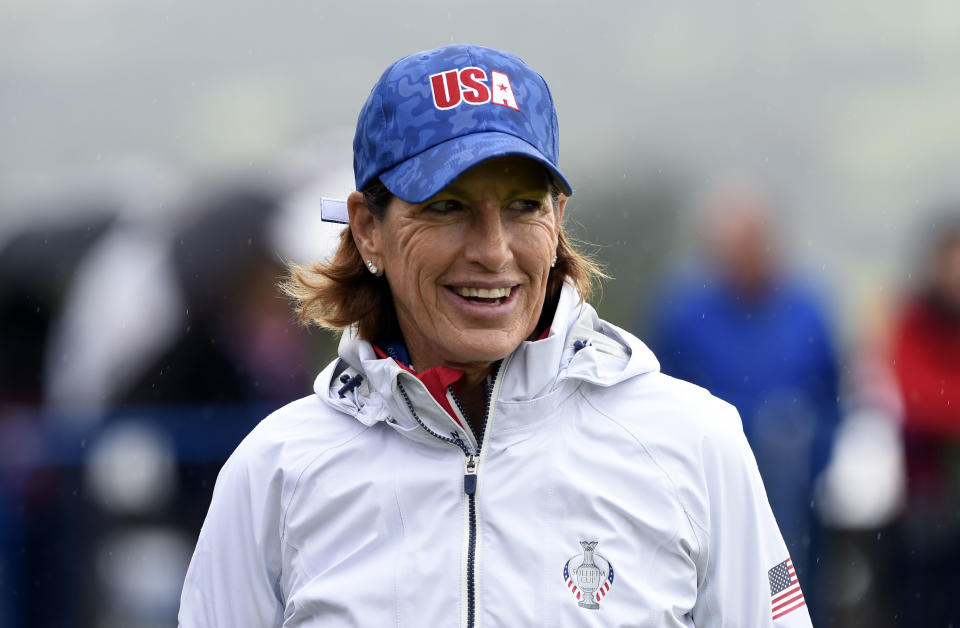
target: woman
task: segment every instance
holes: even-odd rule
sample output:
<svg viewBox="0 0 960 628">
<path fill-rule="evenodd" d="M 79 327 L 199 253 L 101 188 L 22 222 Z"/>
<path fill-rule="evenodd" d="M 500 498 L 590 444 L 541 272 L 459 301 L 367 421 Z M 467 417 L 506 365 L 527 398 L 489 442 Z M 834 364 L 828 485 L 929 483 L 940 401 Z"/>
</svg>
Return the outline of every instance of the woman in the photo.
<svg viewBox="0 0 960 628">
<path fill-rule="evenodd" d="M 557 167 L 557 119 L 546 82 L 518 58 L 495 50 L 461 45 L 410 55 L 387 68 L 361 112 L 354 144 L 357 191 L 348 198 L 349 225 L 331 262 L 294 270 L 287 286 L 305 320 L 344 331 L 337 359 L 316 378 L 315 393 L 268 416 L 240 445 L 220 474 L 183 591 L 180 626 L 468 626 L 808 626 L 810 619 L 734 409 L 700 389 L 659 374 L 657 361 L 638 339 L 606 322 L 584 301 L 597 270 L 568 245 L 561 224 L 571 188 Z"/>
</svg>

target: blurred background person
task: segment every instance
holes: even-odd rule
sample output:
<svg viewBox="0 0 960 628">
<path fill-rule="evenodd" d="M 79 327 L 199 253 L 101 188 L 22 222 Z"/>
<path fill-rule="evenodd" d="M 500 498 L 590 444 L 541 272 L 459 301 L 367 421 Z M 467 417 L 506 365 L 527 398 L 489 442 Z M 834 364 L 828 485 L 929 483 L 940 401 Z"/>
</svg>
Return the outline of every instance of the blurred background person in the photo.
<svg viewBox="0 0 960 628">
<path fill-rule="evenodd" d="M 229 178 L 160 190 L 121 168 L 46 200 L 71 218 L 60 223 L 29 222 L 0 245 L 0 487 L 0 626 L 159 626 L 175 618 L 183 576 L 222 461 L 263 414 L 263 406 L 283 403 L 309 388 L 315 362 L 324 358 L 323 336 L 293 326 L 287 301 L 276 289 L 289 236 L 277 235 L 276 223 L 287 211 L 287 196 L 305 183 L 285 187 L 269 176 Z M 121 179 L 140 205 L 167 207 L 160 213 L 140 213 L 117 188 Z M 58 591 L 56 604 L 49 603 L 51 591 Z"/>
<path fill-rule="evenodd" d="M 175 313 L 180 324 L 167 345 L 117 397 L 122 404 L 220 404 L 262 403 L 271 405 L 295 398 L 310 385 L 317 336 L 300 329 L 291 329 L 288 304 L 275 288 L 282 271 L 281 258 L 269 236 L 269 225 L 283 202 L 279 193 L 264 185 L 236 182 L 191 197 L 184 222 L 171 239 L 169 256 L 182 293 L 182 310 Z"/>
<path fill-rule="evenodd" d="M 109 206 L 81 207 L 82 203 L 74 202 L 67 207 L 84 217 L 55 226 L 29 226 L 0 243 L 0 626 L 29 625 L 30 618 L 53 617 L 52 608 L 42 602 L 43 591 L 63 587 L 71 578 L 64 571 L 48 568 L 52 564 L 60 564 L 60 555 L 54 540 L 60 538 L 62 531 L 61 496 L 68 483 L 68 475 L 62 467 L 42 465 L 45 446 L 42 426 L 37 418 L 45 393 L 43 370 L 44 354 L 56 314 L 61 308 L 72 277 L 72 268 L 101 236 L 111 222 Z M 70 612 L 70 600 L 64 600 L 64 611 Z"/>
<path fill-rule="evenodd" d="M 897 521 L 903 512 L 906 484 L 901 426 L 902 404 L 898 386 L 890 361 L 890 346 L 894 307 L 891 296 L 882 283 L 867 292 L 858 308 L 856 328 L 845 337 L 843 373 L 841 379 L 841 420 L 837 428 L 829 464 L 818 478 L 814 492 L 817 512 L 827 531 L 816 569 L 823 624 L 848 628 L 883 628 L 917 624 L 904 624 L 902 608 L 904 583 Z"/>
<path fill-rule="evenodd" d="M 803 585 L 814 592 L 812 578 L 821 536 L 812 505 L 813 481 L 829 460 L 831 443 L 838 418 L 838 364 L 826 311 L 804 282 L 790 273 L 780 256 L 773 208 L 757 188 L 731 184 L 709 194 L 702 217 L 704 259 L 699 267 L 668 278 L 660 296 L 653 299 L 650 340 L 665 373 L 697 383 L 738 408 L 767 490 L 768 496 Z"/>
<path fill-rule="evenodd" d="M 893 330 L 892 363 L 901 394 L 903 407 L 903 431 L 907 476 L 907 506 L 902 517 L 903 553 L 902 577 L 906 626 L 944 626 L 960 624 L 960 576 L 957 566 L 960 561 L 960 212 L 959 208 L 949 216 L 934 222 L 934 230 L 923 245 L 925 256 L 921 287 L 906 302 Z"/>
</svg>

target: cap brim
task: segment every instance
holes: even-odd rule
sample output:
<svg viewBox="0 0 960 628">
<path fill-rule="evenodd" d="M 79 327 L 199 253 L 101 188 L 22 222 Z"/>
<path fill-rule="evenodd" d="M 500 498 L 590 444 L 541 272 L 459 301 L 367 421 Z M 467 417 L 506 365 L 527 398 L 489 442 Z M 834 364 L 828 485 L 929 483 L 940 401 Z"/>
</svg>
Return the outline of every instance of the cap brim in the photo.
<svg viewBox="0 0 960 628">
<path fill-rule="evenodd" d="M 326 198 L 322 196 L 320 205 L 321 215 L 321 220 L 325 222 L 330 222 L 344 224 L 349 224 L 348 208 L 346 200 Z"/>
<path fill-rule="evenodd" d="M 382 182 L 394 195 L 409 203 L 420 203 L 433 197 L 466 171 L 482 162 L 498 157 L 516 155 L 528 157 L 542 164 L 552 176 L 562 193 L 572 195 L 572 188 L 560 171 L 541 153 L 529 143 L 513 135 L 494 131 L 474 133 L 451 139 L 430 148 L 379 175 Z"/>
</svg>

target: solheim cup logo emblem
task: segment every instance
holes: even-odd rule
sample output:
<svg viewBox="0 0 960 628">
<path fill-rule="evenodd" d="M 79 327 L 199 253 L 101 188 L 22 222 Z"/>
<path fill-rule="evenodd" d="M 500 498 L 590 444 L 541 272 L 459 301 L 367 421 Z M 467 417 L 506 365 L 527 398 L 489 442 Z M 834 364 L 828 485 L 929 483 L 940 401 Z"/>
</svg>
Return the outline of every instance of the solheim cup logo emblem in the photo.
<svg viewBox="0 0 960 628">
<path fill-rule="evenodd" d="M 566 561 L 563 571 L 564 580 L 568 589 L 577 599 L 580 607 L 588 609 L 600 609 L 599 603 L 611 588 L 614 578 L 614 570 L 612 564 L 601 555 L 594 552 L 599 541 L 579 541 L 584 553 L 572 557 Z"/>
</svg>

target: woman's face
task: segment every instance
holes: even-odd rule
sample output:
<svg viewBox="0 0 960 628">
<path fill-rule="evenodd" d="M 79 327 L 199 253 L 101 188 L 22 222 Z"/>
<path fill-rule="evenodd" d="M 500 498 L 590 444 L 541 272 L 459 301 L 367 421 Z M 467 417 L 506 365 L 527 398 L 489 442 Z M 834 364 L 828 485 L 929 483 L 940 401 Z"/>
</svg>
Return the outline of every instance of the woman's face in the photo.
<svg viewBox="0 0 960 628">
<path fill-rule="evenodd" d="M 552 205 L 546 171 L 534 161 L 519 157 L 506 157 L 485 162 L 468 171 L 435 196 L 422 204 L 410 204 L 394 197 L 383 220 L 370 220 L 369 234 L 360 250 L 384 270 L 394 298 L 399 323 L 415 368 L 422 370 L 439 364 L 466 370 L 482 366 L 506 356 L 534 332 L 545 298 L 548 275 L 557 249 L 559 229 L 566 198 L 561 196 L 556 208 Z"/>
</svg>

